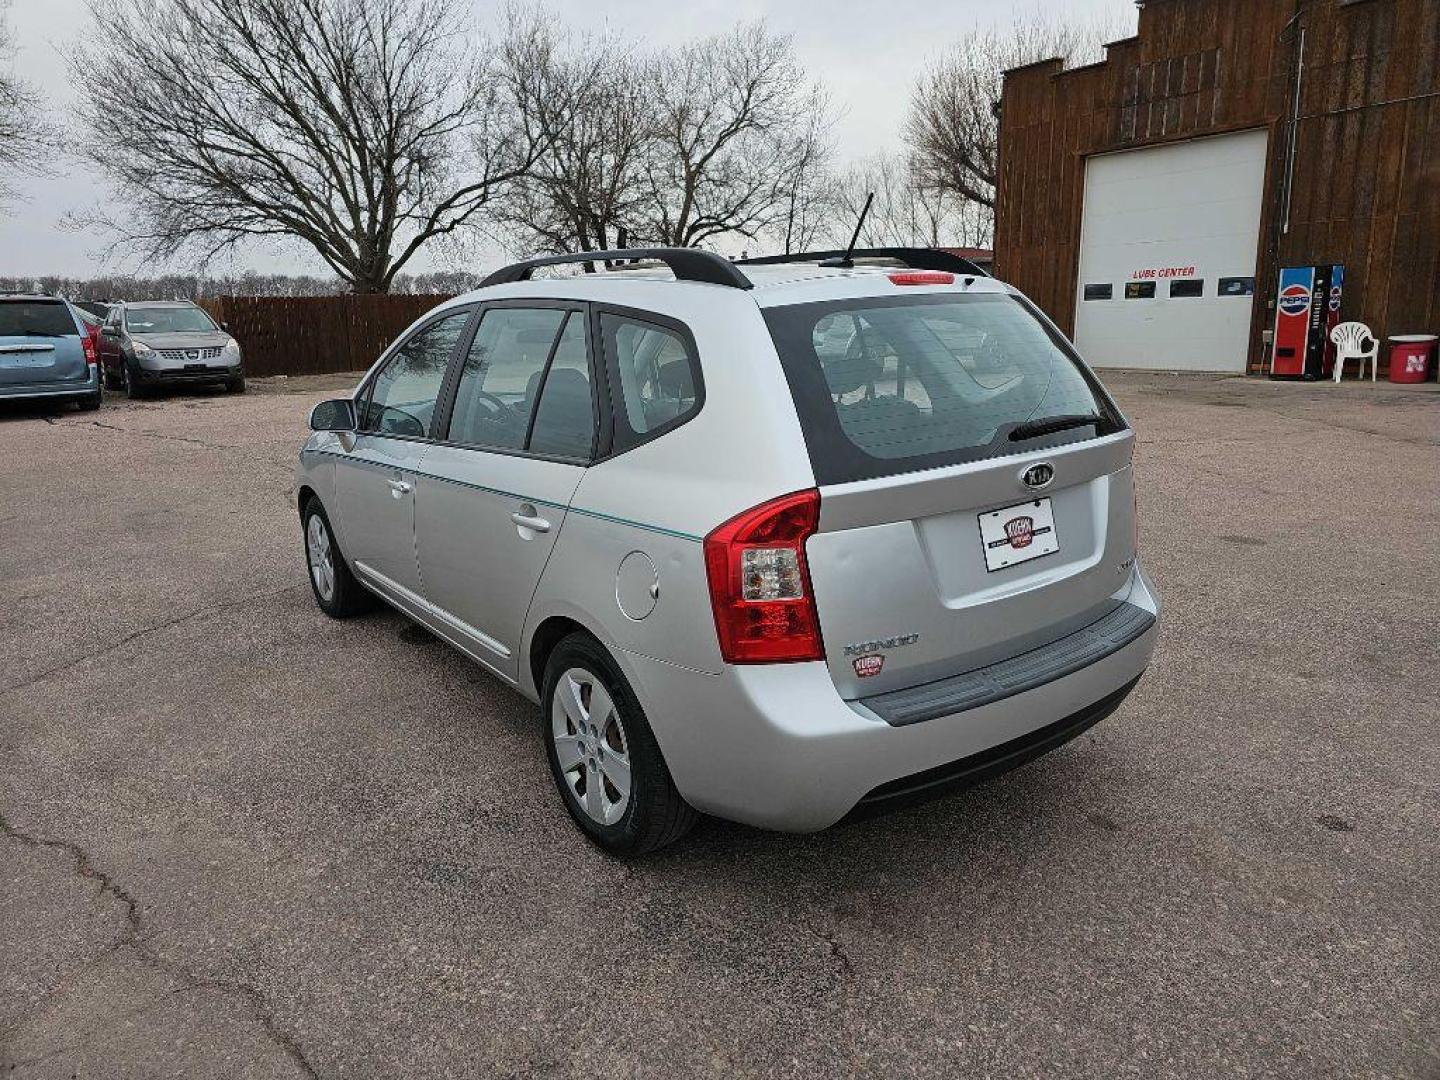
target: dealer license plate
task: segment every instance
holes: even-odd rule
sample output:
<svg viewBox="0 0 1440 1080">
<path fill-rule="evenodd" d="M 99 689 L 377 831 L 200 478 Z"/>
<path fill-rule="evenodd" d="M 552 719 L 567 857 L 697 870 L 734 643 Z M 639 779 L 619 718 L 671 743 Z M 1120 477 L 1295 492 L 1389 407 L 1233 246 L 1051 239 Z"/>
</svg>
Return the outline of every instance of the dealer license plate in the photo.
<svg viewBox="0 0 1440 1080">
<path fill-rule="evenodd" d="M 1051 501 L 1048 497 L 979 515 L 980 532 L 987 570 L 993 572 L 1059 551 Z"/>
</svg>

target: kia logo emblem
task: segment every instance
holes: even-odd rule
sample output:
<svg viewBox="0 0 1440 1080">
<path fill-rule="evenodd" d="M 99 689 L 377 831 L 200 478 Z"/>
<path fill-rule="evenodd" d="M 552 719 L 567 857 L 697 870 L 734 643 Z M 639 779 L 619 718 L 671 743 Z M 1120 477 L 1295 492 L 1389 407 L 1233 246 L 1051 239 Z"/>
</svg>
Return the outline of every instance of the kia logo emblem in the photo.
<svg viewBox="0 0 1440 1080">
<path fill-rule="evenodd" d="M 1042 462 L 1030 466 L 1021 475 L 1022 482 L 1028 487 L 1034 489 L 1044 488 L 1051 483 L 1054 478 L 1054 468 L 1049 462 Z"/>
</svg>

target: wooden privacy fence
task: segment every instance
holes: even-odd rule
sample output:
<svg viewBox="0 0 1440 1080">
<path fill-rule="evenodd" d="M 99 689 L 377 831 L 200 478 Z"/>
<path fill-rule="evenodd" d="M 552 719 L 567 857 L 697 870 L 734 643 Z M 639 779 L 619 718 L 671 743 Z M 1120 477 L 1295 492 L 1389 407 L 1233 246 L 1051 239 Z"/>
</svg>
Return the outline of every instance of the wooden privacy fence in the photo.
<svg viewBox="0 0 1440 1080">
<path fill-rule="evenodd" d="M 450 297 L 437 295 L 337 295 L 316 297 L 253 297 L 225 296 L 205 299 L 199 302 L 217 321 L 222 322 L 241 345 L 246 373 L 251 376 L 304 375 L 357 371 L 368 368 L 386 347 L 412 322 Z"/>
</svg>

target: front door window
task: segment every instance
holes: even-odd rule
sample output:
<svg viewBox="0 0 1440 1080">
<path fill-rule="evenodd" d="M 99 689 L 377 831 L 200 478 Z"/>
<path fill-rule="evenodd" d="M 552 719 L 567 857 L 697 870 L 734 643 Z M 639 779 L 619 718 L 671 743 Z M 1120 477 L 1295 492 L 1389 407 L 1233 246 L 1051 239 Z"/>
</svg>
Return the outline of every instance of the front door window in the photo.
<svg viewBox="0 0 1440 1080">
<path fill-rule="evenodd" d="M 449 360 L 471 313 L 463 309 L 437 320 L 418 331 L 397 350 L 376 375 L 368 395 L 359 408 L 359 430 L 366 432 L 414 438 L 431 438 L 435 407 Z"/>
</svg>

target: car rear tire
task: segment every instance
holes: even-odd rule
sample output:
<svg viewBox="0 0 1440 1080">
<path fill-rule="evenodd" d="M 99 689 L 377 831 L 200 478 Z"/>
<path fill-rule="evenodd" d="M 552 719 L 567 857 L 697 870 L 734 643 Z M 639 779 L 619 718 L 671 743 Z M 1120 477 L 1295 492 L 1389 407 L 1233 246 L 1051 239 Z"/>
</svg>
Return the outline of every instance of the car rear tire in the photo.
<svg viewBox="0 0 1440 1080">
<path fill-rule="evenodd" d="M 76 404 L 79 411 L 85 412 L 98 410 L 102 402 L 102 397 L 101 393 L 97 391 L 94 395 L 79 399 Z"/>
<path fill-rule="evenodd" d="M 311 495 L 301 515 L 306 555 L 307 573 L 317 604 L 325 614 L 337 619 L 350 617 L 373 607 L 374 598 L 353 575 L 336 541 L 328 519 L 318 498 Z"/>
<path fill-rule="evenodd" d="M 547 660 L 541 698 L 543 730 L 552 775 L 568 812 L 583 832 L 608 853 L 637 856 L 675 842 L 693 827 L 699 816 L 678 792 L 643 709 L 626 679 L 606 650 L 589 634 L 575 633 L 562 640 Z"/>
</svg>

